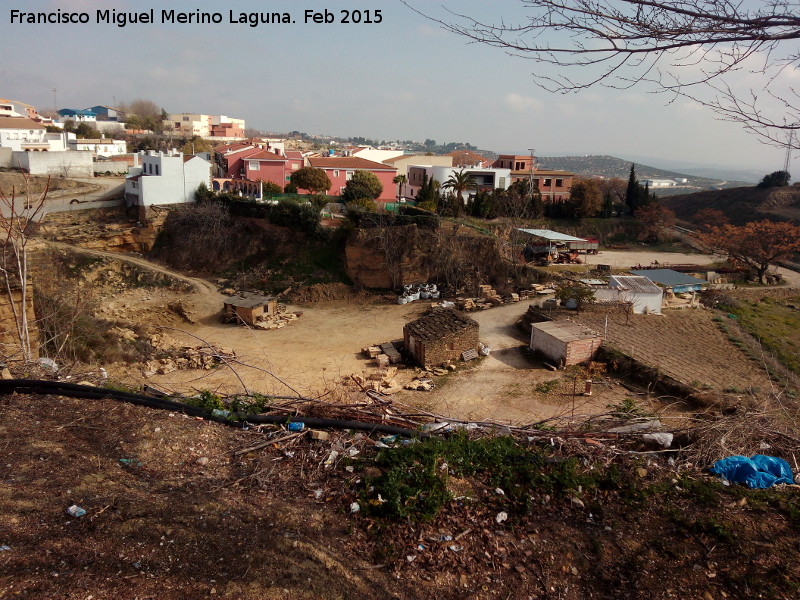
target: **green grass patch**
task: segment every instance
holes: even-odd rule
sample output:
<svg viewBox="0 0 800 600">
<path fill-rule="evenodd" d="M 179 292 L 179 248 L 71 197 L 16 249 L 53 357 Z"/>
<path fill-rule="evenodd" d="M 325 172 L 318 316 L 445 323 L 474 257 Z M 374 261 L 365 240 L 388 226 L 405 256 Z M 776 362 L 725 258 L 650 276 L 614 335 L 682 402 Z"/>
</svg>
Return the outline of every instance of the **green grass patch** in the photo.
<svg viewBox="0 0 800 600">
<path fill-rule="evenodd" d="M 560 379 L 553 379 L 537 384 L 534 388 L 536 392 L 543 394 L 547 394 L 556 389 L 560 382 Z"/>
<path fill-rule="evenodd" d="M 739 323 L 749 334 L 753 336 L 784 365 L 795 373 L 800 374 L 800 310 L 786 306 L 789 305 L 800 306 L 800 296 L 783 300 L 764 298 L 759 301 L 739 301 L 736 306 L 725 306 L 720 308 L 735 316 Z M 727 329 L 722 330 L 727 334 Z"/>
<path fill-rule="evenodd" d="M 361 496 L 367 513 L 390 518 L 431 519 L 454 497 L 447 485 L 450 477 L 474 477 L 486 485 L 503 489 L 512 509 L 523 511 L 530 509 L 532 492 L 555 495 L 563 494 L 580 486 L 585 489 L 594 485 L 591 478 L 579 473 L 577 460 L 571 459 L 555 459 L 543 450 L 534 450 L 522 445 L 510 436 L 493 437 L 473 440 L 462 434 L 447 438 L 432 438 L 397 448 L 381 450 L 374 463 L 384 472 L 379 476 L 366 478 Z"/>
</svg>

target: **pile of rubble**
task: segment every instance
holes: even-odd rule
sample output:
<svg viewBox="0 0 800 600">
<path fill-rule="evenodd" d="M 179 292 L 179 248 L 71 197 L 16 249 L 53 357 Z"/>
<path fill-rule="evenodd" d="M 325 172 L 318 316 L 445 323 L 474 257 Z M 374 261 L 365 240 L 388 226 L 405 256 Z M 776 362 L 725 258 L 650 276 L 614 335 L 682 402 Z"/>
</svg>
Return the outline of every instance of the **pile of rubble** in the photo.
<svg viewBox="0 0 800 600">
<path fill-rule="evenodd" d="M 399 367 L 390 366 L 378 368 L 375 372 L 368 375 L 362 375 L 356 374 L 350 375 L 348 379 L 356 384 L 364 391 L 370 390 L 389 395 L 395 394 L 404 388 L 398 384 L 396 378 Z"/>
<path fill-rule="evenodd" d="M 254 322 L 254 328 L 262 330 L 270 330 L 279 329 L 297 320 L 303 313 L 302 311 L 286 312 L 281 312 L 280 309 L 276 315 L 264 315 Z"/>
<path fill-rule="evenodd" d="M 397 364 L 402 361 L 402 357 L 392 342 L 385 342 L 380 344 L 362 348 L 362 353 L 367 357 L 375 360 L 379 368 L 385 368 L 392 364 Z"/>
<path fill-rule="evenodd" d="M 143 367 L 143 375 L 147 377 L 157 374 L 167 374 L 179 370 L 195 369 L 200 370 L 209 370 L 216 367 L 223 361 L 235 359 L 235 351 L 229 348 L 211 345 L 185 346 L 171 349 L 172 357 L 146 361 Z M 159 345 L 159 340 L 150 341 L 156 349 Z"/>
<path fill-rule="evenodd" d="M 433 376 L 442 376 L 457 370 L 456 364 L 448 363 L 438 367 L 430 367 L 422 369 L 418 369 L 416 377 L 410 382 L 404 386 L 407 389 L 417 391 L 430 391 L 435 388 L 435 384 L 432 379 Z"/>
<path fill-rule="evenodd" d="M 553 289 L 543 285 L 535 284 L 529 289 L 505 295 L 501 297 L 494 288 L 489 285 L 479 285 L 480 297 L 476 298 L 472 297 L 459 297 L 455 299 L 454 303 L 457 308 L 462 311 L 468 312 L 487 309 L 505 304 L 518 302 L 522 300 L 527 300 L 538 295 L 546 295 L 555 293 Z"/>
</svg>

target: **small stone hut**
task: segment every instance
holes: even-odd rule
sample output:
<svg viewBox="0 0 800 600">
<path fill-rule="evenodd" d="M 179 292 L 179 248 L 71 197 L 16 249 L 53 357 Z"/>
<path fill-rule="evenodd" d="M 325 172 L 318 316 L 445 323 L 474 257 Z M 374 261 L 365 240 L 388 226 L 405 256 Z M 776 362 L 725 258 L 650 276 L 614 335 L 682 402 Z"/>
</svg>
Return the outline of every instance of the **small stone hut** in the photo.
<svg viewBox="0 0 800 600">
<path fill-rule="evenodd" d="M 252 294 L 238 296 L 232 296 L 225 299 L 224 306 L 224 320 L 227 322 L 234 321 L 252 326 L 264 316 L 275 316 L 277 313 L 277 298 L 269 296 L 263 296 Z"/>
<path fill-rule="evenodd" d="M 551 322 L 532 323 L 530 348 L 550 361 L 556 366 L 567 366 L 581 363 L 592 359 L 601 345 L 603 340 L 602 336 L 587 327 L 571 321 L 551 321 Z"/>
<path fill-rule="evenodd" d="M 419 364 L 426 367 L 441 364 L 460 359 L 463 352 L 471 350 L 477 350 L 479 343 L 479 326 L 476 321 L 455 309 L 447 308 L 435 309 L 429 314 L 409 323 L 404 326 L 404 347 L 409 355 Z"/>
</svg>

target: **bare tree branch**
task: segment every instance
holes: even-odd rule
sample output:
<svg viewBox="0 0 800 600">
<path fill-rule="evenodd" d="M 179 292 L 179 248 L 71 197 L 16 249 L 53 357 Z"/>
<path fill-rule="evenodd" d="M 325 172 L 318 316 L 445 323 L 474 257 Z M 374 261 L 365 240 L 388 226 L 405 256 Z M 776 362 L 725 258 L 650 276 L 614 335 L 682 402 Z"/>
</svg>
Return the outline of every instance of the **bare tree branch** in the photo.
<svg viewBox="0 0 800 600">
<path fill-rule="evenodd" d="M 502 49 L 508 54 L 558 68 L 533 73 L 534 81 L 545 90 L 563 93 L 575 92 L 598 85 L 622 90 L 643 84 L 658 92 L 669 92 L 675 98 L 684 97 L 714 110 L 721 118 L 742 124 L 750 132 L 775 145 L 786 146 L 786 130 L 800 130 L 800 97 L 788 81 L 800 64 L 800 48 L 790 41 L 800 39 L 800 17 L 795 3 L 784 0 L 752 2 L 701 0 L 656 1 L 652 0 L 518 0 L 526 14 L 515 22 L 482 20 L 447 8 L 450 18 L 435 18 L 425 9 L 414 8 L 409 0 L 402 0 L 408 7 L 447 30 L 475 42 Z M 748 91 L 735 88 L 746 78 L 751 79 Z"/>
</svg>

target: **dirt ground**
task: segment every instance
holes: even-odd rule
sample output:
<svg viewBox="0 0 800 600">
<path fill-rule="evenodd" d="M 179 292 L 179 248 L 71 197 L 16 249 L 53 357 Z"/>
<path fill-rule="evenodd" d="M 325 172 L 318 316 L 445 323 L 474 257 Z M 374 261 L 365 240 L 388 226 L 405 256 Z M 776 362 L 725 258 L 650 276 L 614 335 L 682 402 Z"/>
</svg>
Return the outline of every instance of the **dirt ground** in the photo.
<svg viewBox="0 0 800 600">
<path fill-rule="evenodd" d="M 796 485 L 759 492 L 723 485 L 702 471 L 709 463 L 674 448 L 667 453 L 626 446 L 618 434 L 543 435 L 530 446 L 552 454 L 541 470 L 573 461 L 582 472 L 553 489 L 553 480 L 524 482 L 525 508 L 515 506 L 487 473 L 463 478 L 450 477 L 447 463 L 436 462 L 433 470 L 458 492 L 431 521 L 381 520 L 352 509 L 352 503 L 366 503 L 365 488 L 382 471 L 375 464 L 377 438 L 335 430 L 327 443 L 302 436 L 289 439 L 280 427 L 238 429 L 178 414 L 101 400 L 11 395 L 0 398 L 0 593 L 0 599 L 128 600 L 222 598 L 233 600 L 419 598 L 492 600 L 679 599 L 795 598 L 800 590 L 797 560 L 800 502 Z M 164 288 L 133 288 L 105 299 L 105 316 L 163 326 L 165 334 L 195 346 L 199 339 L 235 350 L 239 364 L 202 371 L 178 371 L 146 379 L 139 369 L 108 367 L 113 379 L 183 391 L 202 389 L 241 391 L 240 377 L 248 389 L 270 393 L 323 394 L 345 376 L 373 368 L 359 352 L 364 345 L 400 338 L 403 324 L 419 315 L 427 306 L 349 300 L 288 309 L 304 311 L 300 319 L 277 331 L 254 331 L 218 322 L 221 297 L 210 282 L 173 274 L 196 290 L 187 294 Z M 493 351 L 490 357 L 440 379 L 434 392 L 400 392 L 392 400 L 466 418 L 528 423 L 569 413 L 592 414 L 628 395 L 621 385 L 599 386 L 588 402 L 572 403 L 572 379 L 529 362 L 520 349 L 526 341 L 513 325 L 528 305 L 517 303 L 473 314 Z M 726 359 L 712 323 L 698 311 L 676 313 L 675 340 L 691 345 L 699 330 L 723 373 L 753 370 L 752 362 Z M 797 438 L 763 426 L 743 414 L 737 426 L 755 452 L 761 443 L 796 453 Z M 166 305 L 180 298 L 193 322 L 186 322 Z M 642 329 L 657 350 L 668 332 Z M 82 517 L 69 517 L 65 510 L 74 503 L 87 511 Z M 719 443 L 725 450 L 736 441 L 724 436 Z M 666 345 L 671 355 L 687 349 Z M 671 316 L 647 322 L 671 323 Z"/>
<path fill-rule="evenodd" d="M 586 488 L 590 479 L 564 480 L 569 492 L 555 490 L 538 481 L 525 482 L 528 509 L 513 503 L 488 474 L 460 479 L 437 468 L 456 495 L 432 521 L 378 519 L 350 509 L 370 473 L 382 473 L 375 465 L 375 440 L 332 430 L 329 442 L 314 442 L 305 436 L 290 438 L 278 428 L 245 431 L 169 412 L 127 405 L 110 400 L 85 400 L 48 396 L 0 395 L 0 482 L 0 598 L 40 600 L 181 600 L 187 598 L 223 598 L 233 600 L 318 599 L 349 600 L 438 598 L 442 600 L 618 600 L 624 598 L 716 600 L 762 598 L 789 600 L 799 592 L 797 553 L 800 501 L 796 485 L 759 492 L 722 484 L 689 463 L 658 454 L 628 454 L 613 440 L 586 439 L 542 441 L 547 452 L 557 452 L 551 465 L 573 460 L 586 473 L 608 473 Z M 350 456 L 326 463 L 334 447 Z M 69 517 L 66 510 L 74 505 L 87 512 L 81 517 Z"/>
<path fill-rule="evenodd" d="M 177 278 L 196 287 L 196 293 L 188 295 L 161 289 L 133 289 L 105 302 L 104 316 L 165 327 L 164 333 L 180 344 L 195 345 L 205 342 L 235 351 L 237 362 L 206 371 L 186 370 L 151 376 L 146 381 L 169 392 L 190 393 L 206 389 L 224 393 L 251 392 L 282 395 L 323 396 L 352 374 L 370 374 L 376 366 L 360 354 L 361 347 L 401 338 L 403 325 L 424 313 L 430 303 L 391 304 L 389 299 L 359 299 L 335 301 L 307 306 L 287 306 L 289 311 L 303 311 L 301 318 L 279 330 L 261 331 L 219 323 L 218 315 L 223 299 L 212 283 L 174 273 Z M 592 396 L 575 395 L 583 386 L 576 373 L 552 372 L 541 364 L 531 363 L 522 350 L 528 341 L 513 325 L 533 301 L 525 301 L 471 314 L 480 324 L 481 340 L 492 348 L 490 357 L 462 366 L 457 373 L 437 378 L 433 392 L 402 391 L 392 397 L 394 401 L 458 419 L 523 424 L 550 419 L 597 414 L 622 401 L 629 391 L 615 384 L 595 386 Z M 769 390 L 771 383 L 762 370 L 718 330 L 707 311 L 670 311 L 666 317 L 637 317 L 627 324 L 612 315 L 609 339 L 623 351 L 635 350 L 633 355 L 685 383 L 721 391 Z M 600 254 L 598 260 L 616 263 L 700 261 L 700 255 L 613 252 Z M 164 307 L 178 298 L 188 307 L 195 323 L 185 323 Z M 112 377 L 135 383 L 145 380 L 140 368 L 111 369 Z M 403 385 L 418 373 L 412 367 L 400 369 L 397 380 Z M 604 325 L 589 313 L 581 317 L 589 324 L 600 329 Z M 141 258 L 131 258 L 138 266 L 153 265 Z M 159 272 L 172 273 L 168 268 L 153 266 Z"/>
<path fill-rule="evenodd" d="M 586 264 L 592 265 L 597 264 L 608 264 L 613 267 L 629 269 L 638 265 L 647 266 L 656 261 L 663 265 L 674 264 L 689 264 L 706 265 L 722 261 L 724 257 L 705 254 L 693 253 L 657 252 L 642 250 L 603 250 L 597 255 L 586 257 Z M 800 273 L 781 267 L 775 267 L 774 270 L 781 274 L 789 286 L 800 288 Z"/>
<path fill-rule="evenodd" d="M 579 417 L 605 412 L 609 405 L 619 403 L 628 393 L 623 387 L 612 384 L 595 386 L 591 396 L 582 395 L 585 377 L 573 372 L 553 372 L 538 361 L 529 359 L 523 351 L 530 341 L 514 324 L 525 313 L 529 305 L 541 303 L 540 299 L 501 306 L 469 314 L 479 323 L 481 340 L 491 348 L 491 354 L 474 367 L 441 379 L 438 387 L 431 392 L 408 392 L 401 396 L 403 400 L 438 413 L 473 421 L 495 421 L 523 425 L 556 418 Z"/>
</svg>

